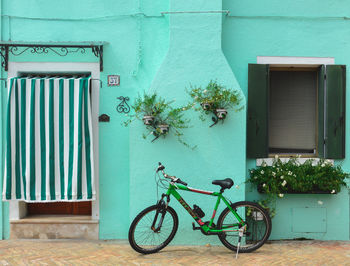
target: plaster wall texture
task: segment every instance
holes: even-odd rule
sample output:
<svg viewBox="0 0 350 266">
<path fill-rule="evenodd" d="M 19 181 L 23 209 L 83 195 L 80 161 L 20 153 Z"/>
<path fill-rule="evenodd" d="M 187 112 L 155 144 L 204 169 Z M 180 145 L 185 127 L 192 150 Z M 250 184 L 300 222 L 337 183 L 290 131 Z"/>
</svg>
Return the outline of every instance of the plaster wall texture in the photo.
<svg viewBox="0 0 350 266">
<path fill-rule="evenodd" d="M 350 43 L 350 21 L 343 18 L 349 15 L 350 3 L 341 0 L 309 1 L 248 0 L 244 1 L 217 0 L 213 1 L 135 0 L 130 1 L 112 0 L 63 1 L 55 2 L 40 0 L 14 1 L 1 0 L 1 40 L 56 42 L 106 41 L 104 48 L 104 71 L 100 74 L 104 85 L 100 91 L 100 114 L 107 113 L 111 118 L 110 123 L 99 123 L 100 168 L 100 239 L 126 239 L 129 224 L 139 210 L 157 201 L 153 172 L 158 160 L 164 164 L 168 173 L 176 175 L 194 187 L 216 191 L 216 186 L 211 185 L 211 179 L 232 177 L 238 185 L 243 182 L 249 168 L 255 167 L 255 161 L 245 159 L 245 110 L 237 113 L 231 112 L 225 124 L 207 128 L 211 121 L 201 122 L 194 113 L 188 113 L 194 126 L 184 131 L 187 143 L 199 146 L 193 152 L 170 136 L 152 143 L 141 136 L 144 129 L 141 123 L 135 123 L 127 129 L 121 125 L 125 117 L 115 111 L 119 96 L 129 96 L 132 102 L 137 93 L 155 90 L 161 95 L 171 99 L 176 98 L 176 105 L 186 103 L 189 99 L 184 90 L 191 84 L 204 87 L 212 78 L 229 87 L 242 90 L 243 95 L 247 95 L 248 63 L 256 63 L 256 56 L 281 56 L 334 57 L 336 64 L 348 64 L 350 59 L 348 54 Z M 348 190 L 337 195 L 325 198 L 323 207 L 327 208 L 327 233 L 311 235 L 320 239 L 349 239 L 349 199 Z M 291 209 L 298 207 L 315 207 L 317 196 L 293 196 L 278 204 L 278 216 L 274 221 L 273 238 L 294 238 L 296 234 L 285 232 L 285 217 L 290 217 Z M 215 237 L 205 238 L 191 229 L 191 220 L 174 200 L 172 204 L 179 213 L 181 234 L 177 235 L 174 243 L 199 244 L 214 241 Z M 87 62 L 96 62 L 96 57 L 86 54 L 72 54 L 68 57 L 62 57 L 52 54 L 38 56 L 27 53 L 17 57 L 11 56 L 10 61 Z M 188 203 L 197 202 L 209 217 L 216 199 L 200 197 L 184 192 L 183 197 Z M 242 183 L 239 189 L 232 189 L 224 193 L 233 200 L 253 199 L 260 197 Z M 2 203 L 3 237 L 9 238 L 8 204 Z M 120 74 L 121 82 L 120 87 L 107 87 L 106 82 L 108 74 Z M 348 133 L 346 139 L 346 159 L 340 162 L 346 171 L 350 170 Z M 164 11 L 200 11 L 200 13 L 160 14 Z M 231 14 L 202 12 L 228 10 Z M 2 110 L 4 110 L 6 97 L 2 89 Z M 350 129 L 347 122 L 346 131 Z M 347 92 L 347 103 L 350 96 Z"/>
<path fill-rule="evenodd" d="M 142 196 L 142 207 L 156 202 L 154 182 L 152 179 L 154 168 L 159 160 L 166 166 L 166 170 L 169 174 L 178 176 L 192 187 L 219 191 L 218 187 L 211 184 L 212 179 L 219 178 L 232 177 L 237 184 L 244 182 L 245 170 L 245 110 L 238 112 L 230 112 L 224 124 L 209 128 L 211 116 L 205 123 L 199 121 L 194 111 L 188 114 L 192 121 L 194 127 L 184 130 L 186 141 L 191 145 L 197 145 L 196 150 L 191 150 L 184 146 L 171 136 L 158 140 L 153 143 L 143 140 L 140 134 L 143 126 L 141 122 L 130 128 L 130 206 L 140 205 L 140 199 L 134 195 Z M 194 16 L 190 14 L 170 14 L 169 37 L 169 49 L 148 91 L 155 91 L 161 96 L 176 100 L 176 104 L 185 104 L 190 100 L 184 88 L 189 88 L 191 84 L 197 86 L 204 86 L 212 79 L 230 88 L 241 90 L 232 72 L 221 49 L 222 23 L 222 14 L 218 14 L 198 14 Z M 192 229 L 191 224 L 193 220 L 173 198 L 172 204 L 179 213 L 181 234 L 176 235 L 173 243 L 186 244 L 191 239 L 195 238 L 197 243 L 207 243 L 208 239 Z M 181 193 L 189 205 L 198 204 L 207 215 L 204 219 L 208 220 L 212 213 L 216 198 L 209 199 L 186 193 Z M 206 1 L 192 1 L 198 11 L 205 11 L 209 8 L 221 9 L 221 1 L 211 1 L 211 5 L 206 4 L 202 6 L 200 4 Z M 244 185 L 238 190 L 231 189 L 224 194 L 233 200 L 244 200 Z M 188 5 L 187 1 L 180 1 L 170 1 L 170 12 L 178 11 L 180 7 Z M 130 218 L 132 219 L 140 209 L 131 207 Z M 244 96 L 242 95 L 244 105 Z"/>
<path fill-rule="evenodd" d="M 223 10 L 230 10 L 230 14 L 223 22 L 223 50 L 230 65 L 243 91 L 247 96 L 248 78 L 248 64 L 257 62 L 257 56 L 293 56 L 316 57 L 334 57 L 335 63 L 347 65 L 347 76 L 349 76 L 349 53 L 350 39 L 348 38 L 350 22 L 344 18 L 349 16 L 348 2 L 331 0 L 320 3 L 315 1 L 283 1 L 283 3 L 276 1 L 253 1 L 235 2 L 223 0 Z M 286 239 L 302 237 L 327 240 L 334 239 L 349 240 L 349 190 L 345 189 L 340 193 L 332 196 L 318 195 L 289 195 L 277 201 L 277 214 L 273 221 L 272 239 Z M 327 233 L 293 233 L 291 221 L 293 208 L 326 208 Z M 344 170 L 349 172 L 350 168 L 349 153 L 349 134 L 346 134 L 346 152 L 344 160 L 337 160 L 336 164 L 341 164 Z M 247 199 L 255 199 L 261 197 L 255 190 L 247 186 Z M 255 160 L 247 160 L 247 170 L 256 166 Z M 306 222 L 310 224 L 315 224 L 319 222 L 315 216 Z M 349 103 L 350 97 L 347 91 L 346 96 L 346 102 Z M 350 130 L 348 120 L 346 126 L 346 132 Z M 345 117 L 349 117 L 349 108 L 347 108 Z M 324 205 L 319 205 L 317 201 L 322 201 Z"/>
</svg>

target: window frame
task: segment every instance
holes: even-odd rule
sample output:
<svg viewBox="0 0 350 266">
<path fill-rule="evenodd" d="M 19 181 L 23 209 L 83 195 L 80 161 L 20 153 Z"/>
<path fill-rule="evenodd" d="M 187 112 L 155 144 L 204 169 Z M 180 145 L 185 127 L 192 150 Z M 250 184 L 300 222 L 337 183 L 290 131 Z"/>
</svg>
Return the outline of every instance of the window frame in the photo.
<svg viewBox="0 0 350 266">
<path fill-rule="evenodd" d="M 248 69 L 248 103 L 251 101 L 248 105 L 247 128 L 247 158 L 266 158 L 268 153 L 268 142 L 264 141 L 268 133 L 266 129 L 266 109 L 267 101 L 263 99 L 269 92 L 269 67 L 295 67 L 296 65 L 306 67 L 319 67 L 320 73 L 321 74 L 319 80 L 320 84 L 319 88 L 320 92 L 325 97 L 319 97 L 318 101 L 322 107 L 319 111 L 320 115 L 319 122 L 323 124 L 322 131 L 320 128 L 318 138 L 323 145 L 321 152 L 317 157 L 331 159 L 341 159 L 345 158 L 346 99 L 345 100 L 346 90 L 346 65 L 334 65 L 334 58 L 326 57 L 322 58 L 308 57 L 263 57 L 259 56 L 257 59 L 257 64 L 249 64 Z M 334 131 L 334 136 L 328 136 L 329 133 L 333 134 Z"/>
</svg>

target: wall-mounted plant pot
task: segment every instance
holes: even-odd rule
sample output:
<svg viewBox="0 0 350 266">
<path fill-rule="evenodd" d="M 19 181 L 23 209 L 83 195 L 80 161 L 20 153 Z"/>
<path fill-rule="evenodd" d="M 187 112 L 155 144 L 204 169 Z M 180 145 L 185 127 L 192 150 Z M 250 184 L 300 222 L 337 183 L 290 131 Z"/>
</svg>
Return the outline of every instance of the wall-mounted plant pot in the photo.
<svg viewBox="0 0 350 266">
<path fill-rule="evenodd" d="M 206 102 L 202 103 L 201 104 L 201 105 L 203 109 L 203 110 L 207 111 L 210 110 L 211 106 L 211 104 Z"/>
<path fill-rule="evenodd" d="M 226 118 L 227 114 L 228 113 L 226 109 L 223 109 L 219 108 L 221 109 L 216 109 L 216 116 L 219 117 L 217 118 L 221 120 Z"/>
<path fill-rule="evenodd" d="M 158 127 L 159 130 L 161 134 L 165 134 L 169 132 L 169 125 L 165 124 L 160 124 L 162 125 L 158 125 L 157 129 Z"/>
<path fill-rule="evenodd" d="M 154 116 L 146 115 L 143 117 L 143 121 L 145 125 L 152 125 L 154 121 L 155 117 Z"/>
</svg>

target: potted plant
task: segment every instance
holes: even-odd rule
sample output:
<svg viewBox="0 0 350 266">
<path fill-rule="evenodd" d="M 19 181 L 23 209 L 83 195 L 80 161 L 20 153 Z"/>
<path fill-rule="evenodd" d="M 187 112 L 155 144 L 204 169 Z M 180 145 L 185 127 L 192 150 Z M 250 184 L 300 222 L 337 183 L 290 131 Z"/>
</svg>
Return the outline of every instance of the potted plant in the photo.
<svg viewBox="0 0 350 266">
<path fill-rule="evenodd" d="M 283 198 L 285 193 L 300 194 L 335 194 L 339 192 L 343 186 L 347 186 L 345 180 L 350 177 L 350 175 L 342 170 L 341 166 L 337 166 L 333 165 L 332 161 L 321 159 L 317 160 L 313 159 L 309 159 L 302 163 L 298 162 L 298 157 L 282 160 L 276 155 L 271 165 L 267 165 L 264 161 L 261 166 L 254 169 L 250 169 L 250 176 L 247 181 L 252 184 L 257 188 L 258 192 L 266 194 L 267 198 L 263 202 L 266 208 L 271 207 L 273 210 L 272 206 L 276 198 Z"/>
<path fill-rule="evenodd" d="M 169 103 L 166 103 L 164 99 L 159 98 L 156 93 L 149 95 L 145 93 L 144 93 L 142 97 L 139 95 L 135 99 L 135 101 L 132 107 L 134 109 L 135 113 L 134 117 L 132 116 L 129 118 L 133 118 L 142 119 L 145 125 L 149 126 L 154 124 L 156 116 L 164 111 Z M 126 123 L 126 124 L 130 123 L 133 119 L 129 119 Z"/>
<path fill-rule="evenodd" d="M 134 111 L 134 114 L 128 115 L 129 119 L 124 122 L 124 126 L 128 126 L 134 119 L 142 120 L 145 125 L 148 132 L 143 134 L 144 139 L 148 137 L 146 136 L 152 135 L 156 137 L 152 141 L 152 142 L 161 137 L 165 137 L 169 132 L 173 132 L 173 134 L 177 137 L 178 141 L 185 145 L 185 146 L 190 147 L 182 138 L 183 134 L 180 129 L 188 128 L 190 120 L 184 118 L 184 111 L 188 110 L 190 106 L 175 108 L 171 107 L 174 101 L 167 102 L 164 98 L 160 97 L 155 93 L 149 95 L 145 93 L 143 96 L 138 95 L 135 100 L 134 104 L 131 106 Z"/>
<path fill-rule="evenodd" d="M 215 117 L 213 117 L 214 125 L 220 120 L 224 121 L 228 113 L 228 109 L 236 109 L 236 111 L 239 111 L 244 107 L 240 106 L 241 101 L 240 92 L 236 90 L 228 89 L 214 81 L 210 81 L 208 85 L 204 89 L 200 87 L 195 87 L 191 86 L 191 90 L 187 91 L 193 100 L 193 103 L 191 103 L 195 110 L 201 112 L 200 118 L 204 121 L 205 119 L 205 115 L 208 115 L 210 113 L 214 114 Z M 196 105 L 200 105 L 196 107 Z"/>
</svg>

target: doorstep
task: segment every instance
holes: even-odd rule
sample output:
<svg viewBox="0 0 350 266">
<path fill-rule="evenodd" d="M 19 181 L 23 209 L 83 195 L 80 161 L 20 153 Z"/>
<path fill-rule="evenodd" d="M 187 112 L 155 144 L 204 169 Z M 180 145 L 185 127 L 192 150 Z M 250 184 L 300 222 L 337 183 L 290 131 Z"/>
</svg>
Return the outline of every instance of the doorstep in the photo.
<svg viewBox="0 0 350 266">
<path fill-rule="evenodd" d="M 10 239 L 75 239 L 98 240 L 99 223 L 98 220 L 91 219 L 91 216 L 69 215 L 32 215 L 34 216 L 29 216 L 22 219 L 10 221 Z"/>
</svg>

